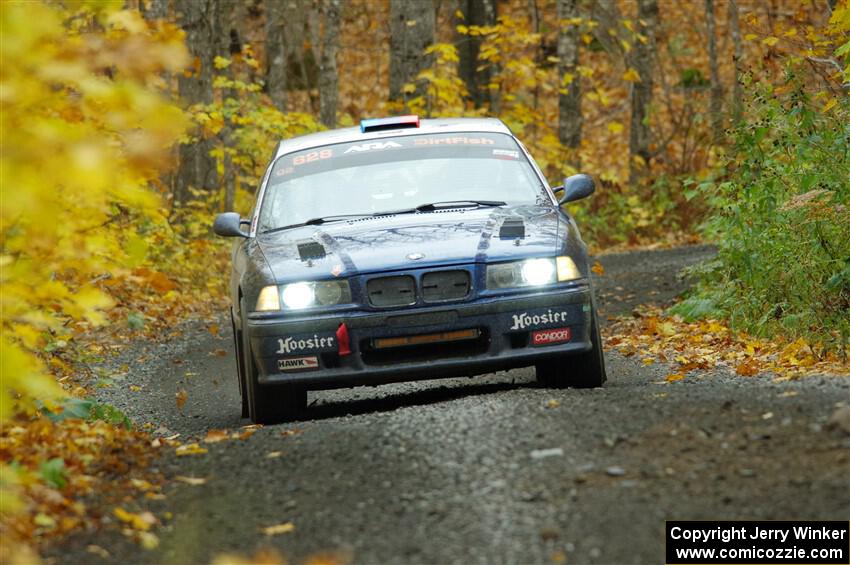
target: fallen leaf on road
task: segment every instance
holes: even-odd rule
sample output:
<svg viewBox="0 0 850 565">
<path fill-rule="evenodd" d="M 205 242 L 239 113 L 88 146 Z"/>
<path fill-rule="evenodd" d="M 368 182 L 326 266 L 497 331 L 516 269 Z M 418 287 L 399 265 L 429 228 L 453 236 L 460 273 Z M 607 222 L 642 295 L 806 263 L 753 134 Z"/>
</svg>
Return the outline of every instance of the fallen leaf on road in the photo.
<svg viewBox="0 0 850 565">
<path fill-rule="evenodd" d="M 181 412 L 188 398 L 188 392 L 182 389 L 175 394 L 175 401 L 178 408 Z"/>
<path fill-rule="evenodd" d="M 206 483 L 208 479 L 204 478 L 187 476 L 176 476 L 175 480 L 194 486 L 198 486 L 202 485 Z"/>
<path fill-rule="evenodd" d="M 231 437 L 234 439 L 245 440 L 252 436 L 256 431 L 256 429 L 246 429 L 240 433 L 234 433 Z"/>
<path fill-rule="evenodd" d="M 657 307 L 644 306 L 636 309 L 631 316 L 624 316 L 612 321 L 605 337 L 605 346 L 616 348 L 624 357 L 640 353 L 642 359 L 653 358 L 657 361 L 666 362 L 665 357 L 675 359 L 678 365 L 675 372 L 684 373 L 697 369 L 709 369 L 716 366 L 729 367 L 739 376 L 751 376 L 767 372 L 774 373 L 780 378 L 793 378 L 815 374 L 850 375 L 850 365 L 840 359 L 836 352 L 826 351 L 818 344 L 811 344 L 802 339 L 790 342 L 778 337 L 770 339 L 758 338 L 742 332 L 733 331 L 720 320 L 707 320 L 688 322 Z"/>
<path fill-rule="evenodd" d="M 217 430 L 213 429 L 208 431 L 204 439 L 204 443 L 215 443 L 229 439 L 230 437 L 227 431 L 223 430 Z"/>
<path fill-rule="evenodd" d="M 558 408 L 561 404 L 559 400 L 555 399 L 549 399 L 546 404 L 546 408 Z"/>
<path fill-rule="evenodd" d="M 595 274 L 599 276 L 603 275 L 605 271 L 604 268 L 599 261 L 595 261 L 592 267 L 591 266 L 591 271 Z"/>
<path fill-rule="evenodd" d="M 274 451 L 266 454 L 266 458 L 270 458 L 269 459 L 281 457 L 284 453 L 281 451 Z"/>
<path fill-rule="evenodd" d="M 184 445 L 177 447 L 175 452 L 177 456 L 193 455 L 198 454 L 204 454 L 209 451 L 205 448 L 201 447 L 196 443 L 192 443 Z"/>
<path fill-rule="evenodd" d="M 297 435 L 301 433 L 301 431 L 297 429 L 293 429 L 295 430 L 284 430 L 280 432 L 280 435 L 284 437 L 292 436 Z"/>
<path fill-rule="evenodd" d="M 743 376 L 752 376 L 758 374 L 759 370 L 758 365 L 753 359 L 749 359 L 739 363 L 736 367 L 736 374 Z"/>
<path fill-rule="evenodd" d="M 669 383 L 680 381 L 684 379 L 685 377 L 683 374 L 679 373 L 673 373 L 675 374 L 670 374 L 665 377 L 665 381 Z"/>
<path fill-rule="evenodd" d="M 157 548 L 159 544 L 159 540 L 157 536 L 151 532 L 144 531 L 139 533 L 139 540 L 143 548 L 147 550 L 152 550 Z"/>
<path fill-rule="evenodd" d="M 129 388 L 132 392 L 138 392 L 142 390 L 142 387 L 141 387 L 137 385 L 130 385 Z"/>
<path fill-rule="evenodd" d="M 219 325 L 215 324 L 211 324 L 208 328 L 209 333 L 217 337 L 219 336 L 220 329 Z"/>
<path fill-rule="evenodd" d="M 145 492 L 156 489 L 149 481 L 141 479 L 131 478 L 130 483 L 133 487 L 141 491 Z"/>
<path fill-rule="evenodd" d="M 345 565 L 351 563 L 352 559 L 350 555 L 343 553 L 319 553 L 307 557 L 303 565 Z"/>
<path fill-rule="evenodd" d="M 260 550 L 252 556 L 247 557 L 236 554 L 222 554 L 218 555 L 212 560 L 211 565 L 286 565 L 286 562 L 275 550 L 266 548 Z"/>
<path fill-rule="evenodd" d="M 210 353 L 211 356 L 222 357 L 228 356 L 227 355 L 227 351 L 219 348 L 220 349 L 216 349 L 211 352 Z"/>
<path fill-rule="evenodd" d="M 120 507 L 116 507 L 113 511 L 114 515 L 121 521 L 127 524 L 134 529 L 142 531 L 146 531 L 157 522 L 156 518 L 151 512 L 147 511 L 137 514 L 129 512 Z"/>
<path fill-rule="evenodd" d="M 95 555 L 97 555 L 103 559 L 109 559 L 111 556 L 107 550 L 102 547 L 97 545 L 91 544 L 86 547 L 86 551 Z"/>
<path fill-rule="evenodd" d="M 292 522 L 287 522 L 279 524 L 262 528 L 263 533 L 268 536 L 283 534 L 292 532 L 296 528 Z"/>
</svg>

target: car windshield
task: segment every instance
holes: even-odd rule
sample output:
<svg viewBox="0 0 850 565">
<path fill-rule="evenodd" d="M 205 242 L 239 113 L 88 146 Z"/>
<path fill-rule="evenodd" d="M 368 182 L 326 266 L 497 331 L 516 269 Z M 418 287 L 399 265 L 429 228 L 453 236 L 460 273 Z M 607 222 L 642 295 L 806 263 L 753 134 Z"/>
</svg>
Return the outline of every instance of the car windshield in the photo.
<svg viewBox="0 0 850 565">
<path fill-rule="evenodd" d="M 375 214 L 412 208 L 425 204 L 449 201 L 500 201 L 509 204 L 534 204 L 546 200 L 542 184 L 514 139 L 509 135 L 477 132 L 448 134 L 390 137 L 352 143 L 330 145 L 285 155 L 275 162 L 263 197 L 259 226 L 260 232 L 303 223 L 312 219 L 355 214 Z"/>
</svg>

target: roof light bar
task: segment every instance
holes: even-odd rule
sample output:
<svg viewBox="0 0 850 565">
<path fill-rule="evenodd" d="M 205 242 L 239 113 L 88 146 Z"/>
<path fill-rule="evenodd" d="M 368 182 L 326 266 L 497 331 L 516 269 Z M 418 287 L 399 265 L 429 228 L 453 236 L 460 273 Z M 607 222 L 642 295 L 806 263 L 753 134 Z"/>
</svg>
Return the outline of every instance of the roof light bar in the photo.
<svg viewBox="0 0 850 565">
<path fill-rule="evenodd" d="M 363 133 L 387 130 L 392 130 L 406 128 L 416 128 L 420 127 L 420 119 L 418 115 L 406 115 L 397 117 L 366 119 L 360 122 L 361 133 Z"/>
</svg>

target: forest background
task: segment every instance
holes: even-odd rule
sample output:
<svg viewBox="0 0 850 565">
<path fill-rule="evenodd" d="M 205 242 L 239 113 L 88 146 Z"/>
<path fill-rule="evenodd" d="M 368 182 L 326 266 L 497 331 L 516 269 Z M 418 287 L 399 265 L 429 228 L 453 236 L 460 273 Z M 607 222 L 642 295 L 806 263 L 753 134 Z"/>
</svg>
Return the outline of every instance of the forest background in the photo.
<svg viewBox="0 0 850 565">
<path fill-rule="evenodd" d="M 845 0 L 411 0 L 357 1 L 95 0 L 88 2 L 4 2 L 2 6 L 0 259 L 2 292 L 2 389 L 0 395 L 3 530 L 17 539 L 46 540 L 83 526 L 89 517 L 79 498 L 97 487 L 97 477 L 120 476 L 146 454 L 150 439 L 111 407 L 91 401 L 91 388 L 115 377 L 99 373 L 97 362 L 123 342 L 144 335 L 178 339 L 178 321 L 223 311 L 227 245 L 210 237 L 211 218 L 220 211 L 248 212 L 256 186 L 279 139 L 328 128 L 356 125 L 363 118 L 414 112 L 422 117 L 497 116 L 528 146 L 553 185 L 577 170 L 593 174 L 599 189 L 592 199 L 571 209 L 594 250 L 708 241 L 719 245 L 718 258 L 695 273 L 700 281 L 692 295 L 665 314 L 677 325 L 707 318 L 750 337 L 796 369 L 846 361 L 850 327 L 850 97 L 850 10 Z M 751 363 L 738 373 L 753 374 L 759 369 Z"/>
</svg>

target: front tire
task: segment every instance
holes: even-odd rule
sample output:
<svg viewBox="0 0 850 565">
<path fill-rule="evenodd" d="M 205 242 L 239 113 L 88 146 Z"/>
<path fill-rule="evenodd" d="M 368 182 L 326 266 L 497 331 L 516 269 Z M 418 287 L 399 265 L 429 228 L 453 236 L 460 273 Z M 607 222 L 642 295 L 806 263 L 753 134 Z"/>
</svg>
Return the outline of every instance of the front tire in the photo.
<svg viewBox="0 0 850 565">
<path fill-rule="evenodd" d="M 237 373 L 238 385 L 241 402 L 241 417 L 245 418 L 249 417 L 249 412 L 245 380 L 244 357 L 242 349 L 242 332 L 237 330 L 233 313 L 231 309 L 231 319 L 232 333 L 234 344 L 235 357 L 237 368 Z"/>
<path fill-rule="evenodd" d="M 562 388 L 566 387 L 583 388 L 594 388 L 601 387 L 606 380 L 607 376 L 595 308 L 591 312 L 591 323 L 590 334 L 592 347 L 588 351 L 578 354 L 564 355 L 554 359 L 541 362 L 536 365 L 536 376 L 539 383 L 551 388 Z"/>
<path fill-rule="evenodd" d="M 259 424 L 273 424 L 296 419 L 306 407 L 307 401 L 307 391 L 303 388 L 282 384 L 264 385 L 259 383 L 258 372 L 251 349 L 250 342 L 244 329 L 241 333 L 242 365 L 244 371 L 245 397 L 248 415 L 252 422 Z M 242 311 L 245 312 L 244 305 Z"/>
</svg>

